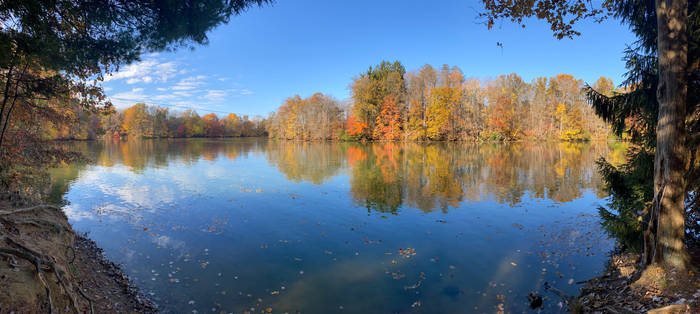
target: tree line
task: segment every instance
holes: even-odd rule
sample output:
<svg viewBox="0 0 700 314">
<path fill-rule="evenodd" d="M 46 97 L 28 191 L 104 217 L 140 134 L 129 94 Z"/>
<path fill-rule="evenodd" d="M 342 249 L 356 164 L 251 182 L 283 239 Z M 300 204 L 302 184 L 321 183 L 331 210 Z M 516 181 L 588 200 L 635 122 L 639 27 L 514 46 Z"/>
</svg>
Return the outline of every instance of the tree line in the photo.
<svg viewBox="0 0 700 314">
<path fill-rule="evenodd" d="M 343 103 L 330 96 L 317 93 L 307 98 L 302 98 L 298 95 L 286 99 L 276 112 L 271 113 L 267 120 L 267 129 L 270 137 L 285 139 L 314 140 L 490 140 L 557 139 L 567 141 L 580 141 L 606 137 L 611 134 L 609 126 L 596 115 L 585 94 L 583 81 L 568 74 L 560 74 L 553 77 L 537 77 L 528 83 L 515 73 L 484 80 L 472 78 L 466 79 L 459 67 L 444 65 L 438 69 L 430 65 L 426 65 L 417 70 L 407 72 L 401 62 L 382 62 L 353 79 L 350 85 L 351 98 L 349 103 Z M 617 89 L 610 78 L 601 77 L 591 87 L 604 95 L 613 95 Z"/>
<path fill-rule="evenodd" d="M 69 123 L 57 123 L 48 125 L 45 129 L 45 137 L 52 139 L 76 139 L 80 140 L 104 138 L 169 138 L 202 137 L 257 137 L 266 135 L 265 126 L 265 120 L 259 117 L 250 118 L 246 115 L 239 115 L 232 113 L 220 118 L 217 114 L 211 113 L 201 116 L 195 110 L 174 111 L 164 107 L 139 103 L 120 111 L 114 111 L 99 113 L 79 112 L 76 117 Z"/>
</svg>

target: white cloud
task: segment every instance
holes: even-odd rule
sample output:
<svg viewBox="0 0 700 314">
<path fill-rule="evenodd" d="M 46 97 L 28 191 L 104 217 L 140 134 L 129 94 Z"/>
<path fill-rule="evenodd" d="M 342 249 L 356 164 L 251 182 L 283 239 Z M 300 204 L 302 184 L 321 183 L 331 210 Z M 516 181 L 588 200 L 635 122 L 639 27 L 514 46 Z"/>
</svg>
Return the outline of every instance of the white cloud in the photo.
<svg viewBox="0 0 700 314">
<path fill-rule="evenodd" d="M 201 81 L 206 77 L 202 75 L 197 75 L 199 76 L 192 76 L 185 78 L 181 79 L 178 83 L 171 87 L 171 89 L 176 90 L 191 90 L 196 88 L 204 84 L 205 83 Z"/>
<path fill-rule="evenodd" d="M 176 98 L 176 96 L 171 94 L 161 94 L 153 97 L 154 100 L 158 100 L 158 101 L 174 99 Z"/>
<path fill-rule="evenodd" d="M 176 91 L 172 93 L 175 95 L 185 97 L 191 97 L 192 95 L 191 93 L 183 91 Z"/>
<path fill-rule="evenodd" d="M 230 90 L 234 95 L 234 97 L 244 96 L 245 95 L 249 95 L 253 94 L 253 91 L 246 89 L 232 89 Z"/>
<path fill-rule="evenodd" d="M 106 82 L 113 80 L 125 79 L 129 78 L 136 77 L 143 75 L 157 64 L 157 61 L 153 59 L 148 59 L 150 60 L 146 60 L 130 64 L 125 67 L 117 72 L 111 74 L 106 76 L 104 80 Z"/>
<path fill-rule="evenodd" d="M 144 89 L 142 88 L 133 88 L 131 91 L 118 93 L 113 95 L 109 97 L 113 104 L 118 108 L 122 108 L 130 106 L 138 102 L 143 102 L 149 97 L 143 93 Z"/>
<path fill-rule="evenodd" d="M 227 92 L 224 90 L 207 90 L 207 93 L 202 98 L 206 99 L 210 101 L 222 101 L 227 96 Z"/>
<path fill-rule="evenodd" d="M 174 77 L 177 72 L 177 65 L 173 62 L 167 62 L 161 63 L 153 57 L 149 56 L 150 58 L 145 60 L 130 64 L 121 69 L 117 72 L 107 75 L 104 79 L 105 82 L 116 80 L 126 79 L 127 84 L 133 84 L 141 82 L 150 83 L 154 81 L 154 76 L 159 81 L 164 82 L 173 77 Z"/>
<path fill-rule="evenodd" d="M 164 63 L 158 64 L 156 67 L 156 72 L 153 74 L 157 77 L 160 76 L 160 81 L 165 82 L 169 79 L 175 76 L 177 72 L 177 67 L 176 63 L 172 62 L 166 62 Z"/>
</svg>

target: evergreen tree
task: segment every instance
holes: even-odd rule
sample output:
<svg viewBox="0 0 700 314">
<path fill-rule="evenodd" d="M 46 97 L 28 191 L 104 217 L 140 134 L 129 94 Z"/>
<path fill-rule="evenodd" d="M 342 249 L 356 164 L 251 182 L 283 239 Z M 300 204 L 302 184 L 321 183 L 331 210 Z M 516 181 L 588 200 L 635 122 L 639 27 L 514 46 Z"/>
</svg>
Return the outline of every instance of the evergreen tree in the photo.
<svg viewBox="0 0 700 314">
<path fill-rule="evenodd" d="M 600 212 L 607 230 L 621 241 L 623 245 L 646 252 L 647 263 L 656 262 L 652 259 L 656 248 L 652 248 L 659 217 L 652 212 L 659 209 L 654 206 L 660 196 L 655 201 L 654 188 L 654 160 L 657 147 L 657 126 L 659 111 L 657 93 L 659 82 L 656 32 L 657 19 L 653 2 L 643 1 L 616 1 L 614 8 L 616 16 L 629 24 L 638 39 L 634 46 L 629 47 L 624 54 L 628 71 L 623 86 L 625 92 L 606 95 L 606 91 L 587 87 L 587 94 L 598 115 L 610 123 L 615 134 L 630 140 L 632 144 L 625 164 L 616 167 L 601 158 L 599 165 L 609 192 L 612 196 L 609 209 L 601 208 Z M 682 144 L 688 151 L 684 174 L 685 186 L 682 194 L 685 210 L 685 226 L 690 240 L 700 234 L 698 194 L 700 190 L 700 166 L 698 162 L 698 147 L 700 143 L 700 118 L 697 105 L 700 95 L 700 73 L 696 65 L 688 69 L 688 91 L 685 103 L 687 115 L 685 126 L 688 135 Z M 689 39 L 688 64 L 697 64 L 700 60 L 700 34 L 698 26 L 700 22 L 697 1 L 689 1 Z M 675 258 L 687 259 L 687 253 L 682 253 Z"/>
</svg>

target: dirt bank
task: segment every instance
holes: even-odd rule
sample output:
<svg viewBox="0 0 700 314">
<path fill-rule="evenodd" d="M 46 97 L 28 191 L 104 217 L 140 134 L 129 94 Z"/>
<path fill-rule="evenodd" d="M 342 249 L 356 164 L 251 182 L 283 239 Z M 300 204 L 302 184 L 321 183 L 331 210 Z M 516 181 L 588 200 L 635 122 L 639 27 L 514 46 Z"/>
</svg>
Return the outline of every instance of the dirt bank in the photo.
<svg viewBox="0 0 700 314">
<path fill-rule="evenodd" d="M 692 266 L 693 270 L 688 270 L 682 273 L 676 272 L 666 272 L 661 268 L 653 266 L 643 268 L 640 262 L 640 254 L 625 253 L 612 255 L 607 271 L 603 275 L 590 280 L 581 290 L 579 297 L 572 302 L 571 311 L 579 313 L 700 313 L 700 282 L 696 273 L 697 266 Z"/>
<path fill-rule="evenodd" d="M 139 295 L 117 265 L 105 259 L 101 250 L 89 239 L 75 234 L 62 210 L 55 206 L 33 203 L 8 194 L 2 194 L 0 198 L 0 288 L 0 313 L 108 313 L 151 313 L 156 311 L 154 305 Z"/>
</svg>

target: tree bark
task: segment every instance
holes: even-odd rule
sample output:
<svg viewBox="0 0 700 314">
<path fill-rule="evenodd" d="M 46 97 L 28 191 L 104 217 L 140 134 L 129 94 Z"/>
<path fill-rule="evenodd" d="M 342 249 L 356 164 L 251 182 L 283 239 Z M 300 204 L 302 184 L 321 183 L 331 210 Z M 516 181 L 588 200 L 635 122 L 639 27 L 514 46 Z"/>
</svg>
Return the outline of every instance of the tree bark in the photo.
<svg viewBox="0 0 700 314">
<path fill-rule="evenodd" d="M 688 154 L 686 146 L 686 131 L 685 126 L 687 91 L 687 55 L 688 49 L 687 26 L 687 0 L 656 0 L 656 8 L 658 27 L 658 60 L 659 82 L 657 93 L 659 108 L 657 128 L 657 141 L 654 168 L 654 190 L 655 196 L 650 213 L 649 225 L 644 237 L 645 241 L 645 262 L 682 269 L 688 267 L 689 257 L 684 244 L 685 230 L 685 221 L 684 206 L 686 191 L 685 177 Z"/>
</svg>

